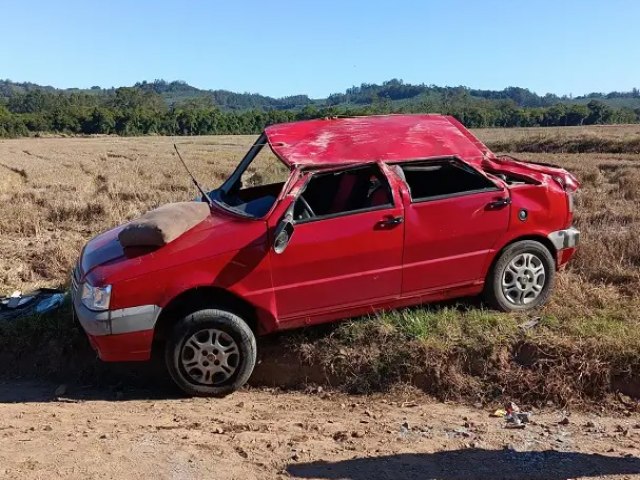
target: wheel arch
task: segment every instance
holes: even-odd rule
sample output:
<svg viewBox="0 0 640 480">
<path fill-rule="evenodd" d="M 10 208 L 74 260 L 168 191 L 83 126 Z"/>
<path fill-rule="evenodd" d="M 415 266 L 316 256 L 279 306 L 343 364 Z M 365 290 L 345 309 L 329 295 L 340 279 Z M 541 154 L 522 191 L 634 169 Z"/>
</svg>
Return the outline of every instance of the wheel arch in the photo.
<svg viewBox="0 0 640 480">
<path fill-rule="evenodd" d="M 497 250 L 490 263 L 486 271 L 485 277 L 485 281 L 491 274 L 496 263 L 506 248 L 515 243 L 528 240 L 540 243 L 546 247 L 554 260 L 554 264 L 557 270 L 557 250 L 549 238 L 540 234 L 531 234 L 529 235 L 519 236 L 510 240 L 506 243 L 498 250 Z"/>
<path fill-rule="evenodd" d="M 246 322 L 256 335 L 260 329 L 260 321 L 256 307 L 237 295 L 222 288 L 213 286 L 197 286 L 184 291 L 174 297 L 162 310 L 159 316 L 154 329 L 154 341 L 164 341 L 170 332 L 172 326 L 185 315 L 196 310 L 212 307 L 222 308 L 238 315 Z"/>
</svg>

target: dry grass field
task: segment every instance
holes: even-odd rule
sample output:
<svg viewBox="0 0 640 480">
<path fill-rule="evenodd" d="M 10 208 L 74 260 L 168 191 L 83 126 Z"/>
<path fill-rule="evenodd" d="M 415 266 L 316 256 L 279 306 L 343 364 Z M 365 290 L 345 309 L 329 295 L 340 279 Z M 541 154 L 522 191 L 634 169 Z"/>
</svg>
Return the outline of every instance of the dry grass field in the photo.
<svg viewBox="0 0 640 480">
<path fill-rule="evenodd" d="M 541 127 L 519 128 L 495 128 L 477 129 L 473 132 L 480 137 L 484 142 L 491 143 L 519 140 L 544 139 L 554 138 L 563 139 L 573 139 L 582 141 L 586 138 L 597 138 L 603 140 L 637 141 L 640 135 L 640 124 L 631 124 L 629 125 L 599 125 L 567 127 Z"/>
<path fill-rule="evenodd" d="M 197 194 L 173 150 L 173 138 L 164 137 L 126 138 L 112 137 L 64 138 L 23 139 L 0 141 L 0 292 L 39 286 L 65 284 L 71 266 L 77 257 L 84 242 L 96 234 L 166 202 L 193 199 Z M 196 176 L 207 186 L 218 185 L 240 160 L 254 137 L 223 137 L 175 138 L 183 156 Z"/>
<path fill-rule="evenodd" d="M 349 323 L 327 336 L 300 340 L 297 348 L 309 362 L 321 363 L 327 375 L 343 376 L 354 390 L 386 385 L 399 377 L 436 384 L 444 396 L 487 395 L 487 385 L 498 385 L 523 398 L 551 398 L 599 397 L 621 382 L 625 390 L 640 389 L 640 154 L 634 148 L 640 141 L 640 125 L 574 128 L 487 130 L 476 131 L 480 138 L 500 150 L 512 146 L 516 157 L 562 165 L 577 175 L 583 184 L 578 197 L 576 223 L 583 234 L 581 250 L 567 271 L 560 275 L 550 305 L 524 318 L 500 314 L 475 307 L 408 310 L 381 316 L 369 322 Z M 0 293 L 64 284 L 83 243 L 94 235 L 160 204 L 195 197 L 193 186 L 172 152 L 173 138 L 161 137 L 128 138 L 99 137 L 91 138 L 39 138 L 0 140 Z M 216 186 L 231 171 L 255 137 L 230 136 L 222 137 L 182 137 L 174 139 L 196 176 L 208 187 Z M 418 341 L 426 348 L 423 358 L 415 353 L 420 370 L 398 365 L 381 347 L 396 335 Z M 516 327 L 520 321 L 540 317 L 540 327 L 524 334 Z M 578 150 L 581 142 L 600 153 L 564 153 L 563 145 L 573 145 L 568 151 Z M 520 358 L 517 366 L 506 367 L 504 352 Z M 358 342 L 368 345 L 369 356 L 359 355 Z M 548 154 L 526 146 L 545 144 Z M 486 362 L 481 366 L 472 364 L 472 355 Z M 616 152 L 627 150 L 631 153 L 611 153 L 605 150 L 613 144 Z M 340 350 L 340 354 L 329 358 L 328 353 Z"/>
</svg>

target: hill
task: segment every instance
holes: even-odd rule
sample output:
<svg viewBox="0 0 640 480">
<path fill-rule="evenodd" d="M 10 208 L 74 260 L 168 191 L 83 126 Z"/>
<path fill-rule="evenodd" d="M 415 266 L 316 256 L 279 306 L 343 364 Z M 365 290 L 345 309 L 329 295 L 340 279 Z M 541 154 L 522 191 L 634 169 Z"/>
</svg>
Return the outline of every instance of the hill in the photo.
<svg viewBox="0 0 640 480">
<path fill-rule="evenodd" d="M 597 100 L 611 107 L 618 108 L 625 107 L 634 109 L 640 107 L 640 92 L 637 88 L 629 92 L 590 93 L 579 97 L 561 96 L 550 93 L 539 95 L 525 88 L 517 87 L 508 87 L 502 90 L 490 90 L 474 89 L 462 86 L 452 87 L 421 84 L 413 85 L 397 79 L 392 79 L 379 85 L 366 83 L 346 89 L 345 92 L 331 94 L 327 98 L 313 99 L 303 94 L 277 98 L 254 93 L 239 93 L 221 89 L 213 90 L 200 89 L 181 81 L 156 80 L 152 82 L 142 81 L 132 86 L 145 92 L 152 92 L 160 95 L 169 106 L 193 100 L 210 99 L 212 103 L 222 109 L 235 110 L 264 109 L 300 109 L 312 105 L 319 107 L 339 107 L 353 105 L 366 106 L 381 102 L 402 105 L 418 105 L 426 102 L 464 95 L 474 100 L 512 101 L 517 107 L 547 107 L 560 103 L 585 105 L 593 100 Z M 35 91 L 69 94 L 77 93 L 107 96 L 114 94 L 116 88 L 103 88 L 95 86 L 88 89 L 69 88 L 60 89 L 50 86 L 43 86 L 28 82 L 19 83 L 8 80 L 0 80 L 0 99 Z"/>
<path fill-rule="evenodd" d="M 202 90 L 181 81 L 156 80 L 118 88 L 60 89 L 28 82 L 20 83 L 0 79 L 0 137 L 22 136 L 42 132 L 77 134 L 108 134 L 129 135 L 152 134 L 189 135 L 214 134 L 256 134 L 269 124 L 288 121 L 339 115 L 362 115 L 396 113 L 441 113 L 455 116 L 468 127 L 497 127 L 570 126 L 640 122 L 640 93 L 636 88 L 629 92 L 594 93 L 574 98 L 552 94 L 539 95 L 525 88 L 509 87 L 502 90 L 488 90 L 405 83 L 401 80 L 393 79 L 379 84 L 362 84 L 320 99 L 312 99 L 307 94 L 276 98 L 254 93 L 237 93 L 225 90 Z"/>
</svg>

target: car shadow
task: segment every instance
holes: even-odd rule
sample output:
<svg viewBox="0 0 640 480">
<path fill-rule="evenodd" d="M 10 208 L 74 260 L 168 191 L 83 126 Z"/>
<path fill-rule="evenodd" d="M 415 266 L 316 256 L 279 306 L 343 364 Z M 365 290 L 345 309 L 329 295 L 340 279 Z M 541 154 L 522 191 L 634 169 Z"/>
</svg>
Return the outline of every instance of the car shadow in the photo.
<svg viewBox="0 0 640 480">
<path fill-rule="evenodd" d="M 31 375 L 15 378 L 0 378 L 0 403 L 54 402 L 77 402 L 91 400 L 116 401 L 183 399 L 185 395 L 169 380 L 163 365 L 157 362 L 106 364 L 96 361 L 95 366 L 90 372 L 80 372 L 55 376 L 45 375 Z"/>
<path fill-rule="evenodd" d="M 285 471 L 294 478 L 361 480 L 380 479 L 492 480 L 501 479 L 526 480 L 564 480 L 612 475 L 631 475 L 640 473 L 640 458 L 634 457 L 626 458 L 575 452 L 545 451 L 527 451 L 519 452 L 511 450 L 461 449 L 433 453 L 415 454 L 400 454 L 385 456 L 353 459 L 334 462 L 319 461 L 315 462 L 290 464 Z"/>
<path fill-rule="evenodd" d="M 104 385 L 86 384 L 61 384 L 44 380 L 22 380 L 0 380 L 0 404 L 9 403 L 35 403 L 58 402 L 74 403 L 83 401 L 94 400 L 119 401 L 140 400 L 164 400 L 185 398 L 179 391 L 169 385 L 165 387 L 157 385 L 152 387 L 134 386 L 123 384 Z"/>
</svg>

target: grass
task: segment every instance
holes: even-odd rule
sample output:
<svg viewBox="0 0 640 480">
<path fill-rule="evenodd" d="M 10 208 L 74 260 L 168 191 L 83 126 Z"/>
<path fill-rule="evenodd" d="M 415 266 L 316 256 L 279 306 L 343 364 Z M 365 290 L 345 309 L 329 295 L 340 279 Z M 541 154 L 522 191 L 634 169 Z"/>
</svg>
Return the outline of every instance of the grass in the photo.
<svg viewBox="0 0 640 480">
<path fill-rule="evenodd" d="M 351 391 L 363 392 L 384 390 L 398 383 L 409 382 L 443 399 L 490 399 L 502 396 L 531 403 L 556 402 L 561 403 L 601 401 L 615 390 L 639 394 L 631 387 L 640 377 L 640 240 L 640 156 L 634 148 L 640 141 L 640 126 L 535 129 L 491 129 L 476 131 L 482 140 L 530 160 L 562 165 L 576 174 L 583 184 L 577 199 L 575 223 L 582 232 L 581 248 L 567 270 L 559 275 L 552 299 L 543 309 L 524 315 L 504 315 L 467 302 L 389 312 L 323 329 L 311 329 L 284 335 L 276 340 L 283 350 L 322 370 L 332 385 Z M 64 284 L 83 243 L 93 236 L 162 203 L 193 198 L 195 194 L 189 180 L 170 151 L 173 139 L 161 137 L 129 138 L 95 137 L 4 140 L 0 142 L 0 292 Z M 27 319 L 11 325 L 0 325 L 0 357 L 9 373 L 78 371 L 78 364 L 89 369 L 98 368 L 80 331 L 68 319 L 68 312 L 44 319 Z M 178 139 L 181 152 L 201 182 L 211 187 L 220 183 L 235 165 L 255 137 L 197 137 Z M 537 322 L 533 328 L 520 327 L 535 318 Z M 253 176 L 265 175 L 265 171 L 254 171 Z"/>
<path fill-rule="evenodd" d="M 489 342 L 496 343 L 507 342 L 513 337 L 517 330 L 517 326 L 512 317 L 481 308 L 467 308 L 463 305 L 455 306 L 445 306 L 441 308 L 418 308 L 387 312 L 378 316 L 374 320 L 374 326 L 377 322 L 377 328 L 394 332 L 408 341 L 415 340 L 441 348 L 450 348 L 457 345 L 470 345 Z M 350 323 L 346 328 L 356 330 L 367 324 Z"/>
</svg>

